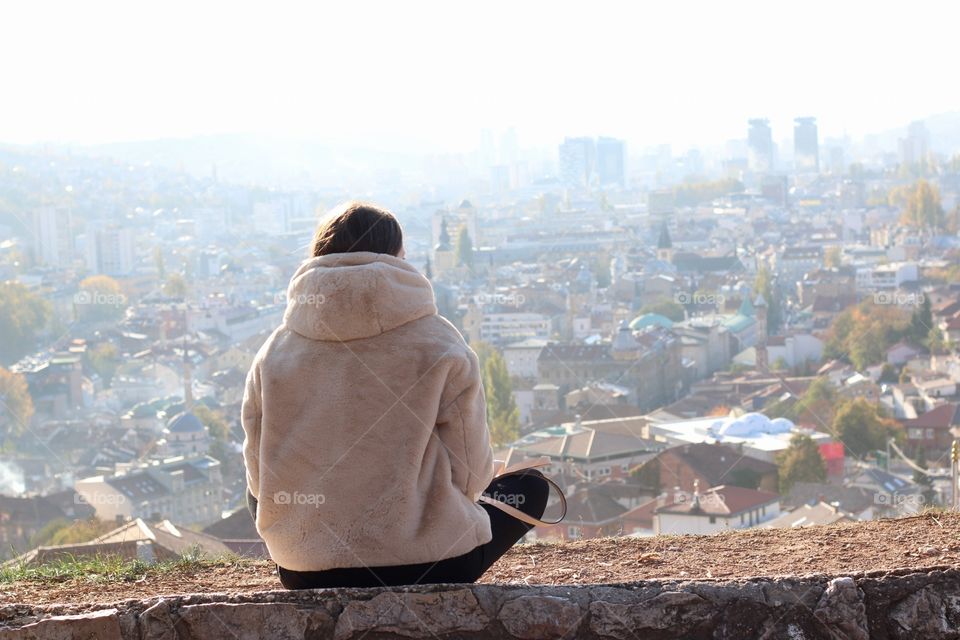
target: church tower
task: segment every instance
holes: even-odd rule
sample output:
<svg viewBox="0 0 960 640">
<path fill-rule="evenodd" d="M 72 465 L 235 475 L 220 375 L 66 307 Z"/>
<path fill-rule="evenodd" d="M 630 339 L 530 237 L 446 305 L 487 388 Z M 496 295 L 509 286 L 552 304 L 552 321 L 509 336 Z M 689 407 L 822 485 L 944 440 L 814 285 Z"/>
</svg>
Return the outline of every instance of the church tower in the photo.
<svg viewBox="0 0 960 640">
<path fill-rule="evenodd" d="M 672 243 L 667 226 L 666 222 L 664 221 L 661 226 L 660 232 L 657 244 L 657 259 L 668 263 L 672 263 L 673 252 Z"/>
</svg>

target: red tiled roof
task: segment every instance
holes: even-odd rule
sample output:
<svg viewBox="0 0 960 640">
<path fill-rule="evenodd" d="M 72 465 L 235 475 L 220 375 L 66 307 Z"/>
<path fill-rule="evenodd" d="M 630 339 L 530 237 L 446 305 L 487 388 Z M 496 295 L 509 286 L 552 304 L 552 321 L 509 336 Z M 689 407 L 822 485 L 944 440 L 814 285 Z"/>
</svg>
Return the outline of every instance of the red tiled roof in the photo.
<svg viewBox="0 0 960 640">
<path fill-rule="evenodd" d="M 954 423 L 957 412 L 957 404 L 953 403 L 945 403 L 921 415 L 914 419 L 908 419 L 903 421 L 904 427 L 938 428 L 945 429 L 950 428 Z"/>
<path fill-rule="evenodd" d="M 698 513 L 709 515 L 732 516 L 779 500 L 779 495 L 775 493 L 734 486 L 722 485 L 700 493 L 698 500 L 694 500 L 689 494 L 680 494 L 680 498 L 674 500 L 675 496 L 669 497 L 673 501 L 657 509 L 657 512 L 667 512 L 677 514 L 687 514 L 692 515 Z"/>
</svg>

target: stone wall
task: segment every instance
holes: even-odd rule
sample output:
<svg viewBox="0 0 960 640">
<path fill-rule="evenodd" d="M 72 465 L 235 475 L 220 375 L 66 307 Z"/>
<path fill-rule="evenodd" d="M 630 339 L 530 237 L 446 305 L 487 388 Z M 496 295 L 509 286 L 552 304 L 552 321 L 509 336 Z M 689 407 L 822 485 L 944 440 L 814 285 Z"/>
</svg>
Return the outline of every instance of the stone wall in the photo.
<svg viewBox="0 0 960 640">
<path fill-rule="evenodd" d="M 618 640 L 787 638 L 799 640 L 921 639 L 960 638 L 960 569 L 947 568 L 922 571 L 873 573 L 834 577 L 820 575 L 731 581 L 648 582 L 568 587 L 496 585 L 450 585 L 395 589 L 357 589 L 173 596 L 100 605 L 0 606 L 0 640 L 195 640 L 216 638 L 333 639 L 337 640 L 393 638 L 514 638 L 525 640 L 556 638 L 609 638 Z"/>
</svg>

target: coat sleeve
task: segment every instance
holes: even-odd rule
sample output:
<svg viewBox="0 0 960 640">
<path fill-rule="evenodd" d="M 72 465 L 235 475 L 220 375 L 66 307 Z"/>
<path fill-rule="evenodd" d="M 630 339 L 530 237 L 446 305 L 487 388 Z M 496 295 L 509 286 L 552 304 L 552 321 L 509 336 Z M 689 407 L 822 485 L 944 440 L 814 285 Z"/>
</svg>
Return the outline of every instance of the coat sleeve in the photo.
<svg viewBox="0 0 960 640">
<path fill-rule="evenodd" d="M 437 428 L 437 434 L 449 454 L 454 484 L 473 501 L 477 501 L 492 480 L 494 473 L 493 451 L 490 442 L 490 435 L 486 420 L 485 396 L 477 356 L 468 348 L 469 369 L 467 373 L 458 377 L 452 384 L 456 397 L 440 412 Z"/>
<path fill-rule="evenodd" d="M 241 421 L 245 436 L 243 447 L 243 452 L 248 492 L 256 500 L 260 499 L 259 487 L 260 469 L 260 443 L 262 416 L 260 374 L 259 363 L 255 361 L 247 375 L 241 411 Z"/>
</svg>

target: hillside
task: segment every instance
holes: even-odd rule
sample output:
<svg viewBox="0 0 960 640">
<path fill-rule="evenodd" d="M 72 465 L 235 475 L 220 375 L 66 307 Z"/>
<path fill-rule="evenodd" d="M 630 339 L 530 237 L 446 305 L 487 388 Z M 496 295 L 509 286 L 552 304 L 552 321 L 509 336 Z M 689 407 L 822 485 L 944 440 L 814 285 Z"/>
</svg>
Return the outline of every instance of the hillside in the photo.
<svg viewBox="0 0 960 640">
<path fill-rule="evenodd" d="M 910 518 L 797 529 L 757 529 L 706 536 L 667 536 L 648 538 L 610 538 L 567 543 L 546 543 L 516 546 L 483 577 L 482 584 L 545 585 L 605 584 L 658 580 L 721 580 L 815 574 L 831 576 L 910 569 L 960 567 L 960 513 L 930 513 Z M 249 593 L 281 589 L 272 564 L 261 560 L 184 562 L 170 567 L 78 576 L 66 572 L 39 572 L 35 575 L 0 574 L 0 604 L 100 603 L 190 593 Z"/>
</svg>

